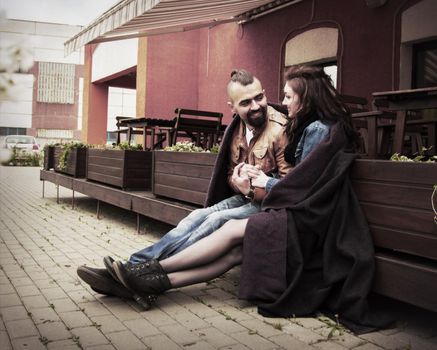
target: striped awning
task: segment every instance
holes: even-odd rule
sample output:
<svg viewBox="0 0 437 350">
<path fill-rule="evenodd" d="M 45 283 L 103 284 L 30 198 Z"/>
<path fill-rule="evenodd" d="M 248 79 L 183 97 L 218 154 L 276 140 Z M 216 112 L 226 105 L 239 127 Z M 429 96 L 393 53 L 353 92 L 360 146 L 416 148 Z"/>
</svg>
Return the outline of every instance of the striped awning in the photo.
<svg viewBox="0 0 437 350">
<path fill-rule="evenodd" d="M 122 0 L 103 14 L 64 44 L 66 53 L 70 53 L 86 44 L 125 39 L 150 35 L 184 31 L 234 21 L 246 21 L 264 14 L 303 0 L 237 0 Z"/>
</svg>

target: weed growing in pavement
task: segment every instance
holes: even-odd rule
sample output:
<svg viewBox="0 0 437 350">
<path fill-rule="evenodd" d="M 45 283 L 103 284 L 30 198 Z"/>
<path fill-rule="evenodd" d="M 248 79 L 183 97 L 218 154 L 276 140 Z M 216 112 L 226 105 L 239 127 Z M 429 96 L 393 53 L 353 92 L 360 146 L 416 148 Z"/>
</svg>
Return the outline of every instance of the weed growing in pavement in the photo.
<svg viewBox="0 0 437 350">
<path fill-rule="evenodd" d="M 82 345 L 80 343 L 79 338 L 81 338 L 77 336 L 73 336 L 72 339 L 73 342 L 81 349 L 83 349 Z"/>
<path fill-rule="evenodd" d="M 335 322 L 331 320 L 331 319 L 324 316 L 321 316 L 317 317 L 318 320 L 324 323 L 330 328 L 330 332 L 328 333 L 327 338 L 328 340 L 335 336 L 337 331 L 338 334 L 336 335 L 340 336 L 348 332 L 346 328 L 340 324 L 338 316 L 338 314 L 335 314 Z"/>
<path fill-rule="evenodd" d="M 226 320 L 229 320 L 236 321 L 235 319 L 230 316 L 224 311 L 220 309 L 218 310 L 216 310 L 216 311 L 224 316 Z"/>
<path fill-rule="evenodd" d="M 42 336 L 40 337 L 39 338 L 40 341 L 43 345 L 47 345 L 50 341 L 46 338 L 48 337 Z"/>
</svg>

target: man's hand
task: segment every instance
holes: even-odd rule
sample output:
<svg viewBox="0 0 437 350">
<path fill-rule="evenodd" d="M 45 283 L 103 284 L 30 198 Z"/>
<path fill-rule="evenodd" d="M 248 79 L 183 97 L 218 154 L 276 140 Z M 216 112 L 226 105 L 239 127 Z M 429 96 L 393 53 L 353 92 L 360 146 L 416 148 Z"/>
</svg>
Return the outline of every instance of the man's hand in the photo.
<svg viewBox="0 0 437 350">
<path fill-rule="evenodd" d="M 247 164 L 243 163 L 239 163 L 234 169 L 231 179 L 233 186 L 237 188 L 242 194 L 247 195 L 249 192 L 251 184 L 250 181 L 248 174 Z"/>
<path fill-rule="evenodd" d="M 259 167 L 260 166 L 250 166 L 246 168 L 247 174 L 251 180 L 251 182 L 252 186 L 261 188 L 265 188 L 266 184 L 270 177 L 266 175 Z"/>
</svg>

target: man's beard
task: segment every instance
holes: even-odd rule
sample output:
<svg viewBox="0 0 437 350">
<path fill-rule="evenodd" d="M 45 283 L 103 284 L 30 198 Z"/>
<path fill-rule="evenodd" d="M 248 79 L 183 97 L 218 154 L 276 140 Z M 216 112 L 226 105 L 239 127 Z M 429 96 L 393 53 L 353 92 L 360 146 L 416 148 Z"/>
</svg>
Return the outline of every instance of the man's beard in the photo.
<svg viewBox="0 0 437 350">
<path fill-rule="evenodd" d="M 266 122 L 267 114 L 267 107 L 261 107 L 260 105 L 260 109 L 256 111 L 250 111 L 248 112 L 246 117 L 247 119 L 247 123 L 251 126 L 255 128 L 258 128 L 262 126 Z"/>
</svg>

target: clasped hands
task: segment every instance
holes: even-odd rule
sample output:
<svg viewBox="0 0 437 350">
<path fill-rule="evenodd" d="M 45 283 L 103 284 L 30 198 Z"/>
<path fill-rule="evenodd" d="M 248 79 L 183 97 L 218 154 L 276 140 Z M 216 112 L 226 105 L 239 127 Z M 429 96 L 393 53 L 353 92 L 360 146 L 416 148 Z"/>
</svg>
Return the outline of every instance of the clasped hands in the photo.
<svg viewBox="0 0 437 350">
<path fill-rule="evenodd" d="M 237 187 L 242 194 L 246 195 L 249 193 L 250 189 L 254 187 L 265 188 L 267 182 L 269 178 L 257 165 L 255 166 L 245 163 L 239 163 L 234 169 L 232 176 L 232 182 L 235 187 Z"/>
</svg>

